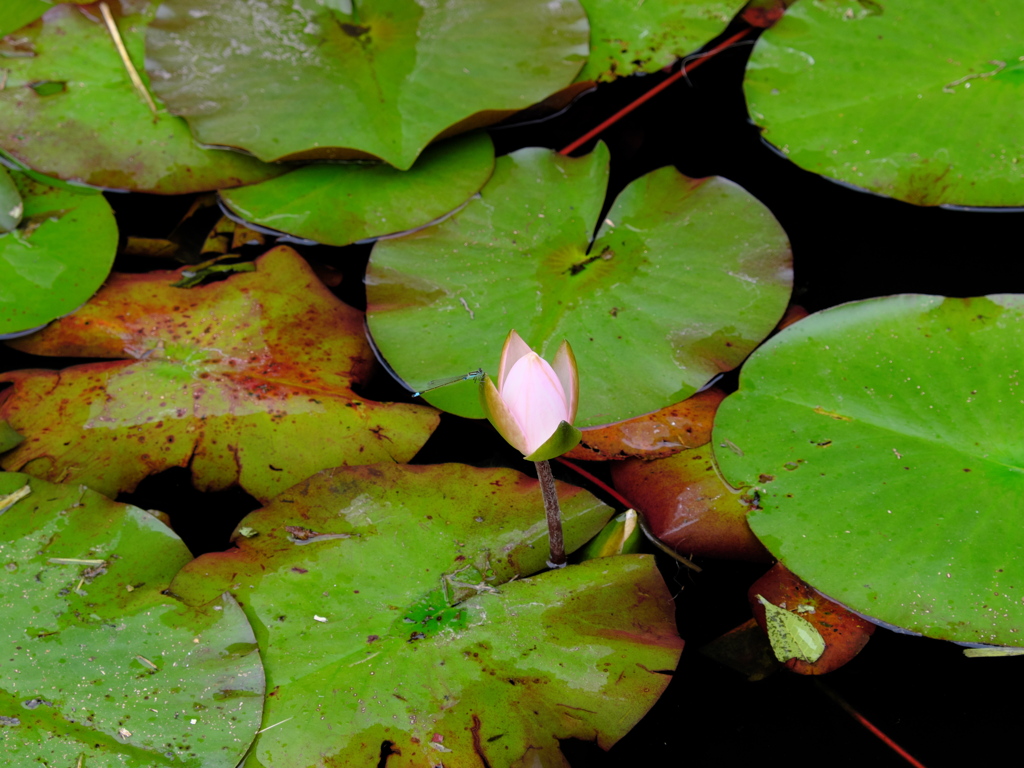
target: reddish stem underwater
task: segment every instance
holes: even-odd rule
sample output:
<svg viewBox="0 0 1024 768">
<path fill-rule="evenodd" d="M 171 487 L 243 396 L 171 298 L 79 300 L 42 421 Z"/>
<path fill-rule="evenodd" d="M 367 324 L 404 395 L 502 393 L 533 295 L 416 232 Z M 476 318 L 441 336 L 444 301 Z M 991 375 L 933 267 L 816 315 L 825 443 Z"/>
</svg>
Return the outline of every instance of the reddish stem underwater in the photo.
<svg viewBox="0 0 1024 768">
<path fill-rule="evenodd" d="M 695 69 L 703 62 L 711 58 L 749 34 L 754 28 L 746 27 L 699 57 L 689 67 L 684 60 L 680 69 L 669 77 L 605 120 L 582 136 L 559 151 L 559 155 L 567 155 L 646 102 L 681 78 L 686 76 L 689 72 Z"/>
</svg>

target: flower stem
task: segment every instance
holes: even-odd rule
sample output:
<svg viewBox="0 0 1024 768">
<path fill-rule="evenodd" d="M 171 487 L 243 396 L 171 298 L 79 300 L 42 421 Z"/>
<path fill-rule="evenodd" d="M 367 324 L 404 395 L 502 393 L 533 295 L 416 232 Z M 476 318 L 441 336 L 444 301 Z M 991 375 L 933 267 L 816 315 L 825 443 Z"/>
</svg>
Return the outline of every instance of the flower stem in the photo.
<svg viewBox="0 0 1024 768">
<path fill-rule="evenodd" d="M 547 460 L 535 462 L 538 478 L 542 491 L 549 532 L 550 559 L 547 564 L 553 568 L 560 568 L 566 565 L 560 508 L 555 483 L 549 462 Z"/>
</svg>

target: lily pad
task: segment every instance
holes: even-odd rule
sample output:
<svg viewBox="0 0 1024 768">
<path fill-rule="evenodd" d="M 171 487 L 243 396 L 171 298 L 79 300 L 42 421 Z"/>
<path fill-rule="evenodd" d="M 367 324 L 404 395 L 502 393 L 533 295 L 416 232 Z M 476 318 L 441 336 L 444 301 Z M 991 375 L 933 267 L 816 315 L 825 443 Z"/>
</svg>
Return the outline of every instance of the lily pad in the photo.
<svg viewBox="0 0 1024 768">
<path fill-rule="evenodd" d="M 245 766 L 375 765 L 386 755 L 389 768 L 443 764 L 447 767 L 531 765 L 564 766 L 556 739 L 582 737 L 608 748 L 642 716 L 667 684 L 683 646 L 675 630 L 671 597 L 650 556 L 632 555 L 603 558 L 521 580 L 544 567 L 548 549 L 539 483 L 508 469 L 478 469 L 461 465 L 413 466 L 382 465 L 327 470 L 286 492 L 242 521 L 252 537 L 236 536 L 237 549 L 202 556 L 182 570 L 170 589 L 192 603 L 224 589 L 235 591 L 253 621 L 266 664 L 269 690 L 264 727 Z M 581 489 L 560 485 L 567 549 L 574 549 L 600 530 L 613 511 Z"/>
<path fill-rule="evenodd" d="M 399 0 L 324 3 L 316 0 L 272 0 L 262 3 L 227 0 L 171 0 L 163 3 L 147 38 L 147 65 L 154 89 L 175 113 L 187 118 L 199 142 L 243 148 L 265 160 L 376 157 L 400 169 L 408 169 L 423 149 L 438 136 L 492 123 L 540 100 L 572 82 L 587 57 L 588 25 L 577 0 L 502 0 L 484 3 L 473 0 L 454 0 L 441 4 Z"/>
<path fill-rule="evenodd" d="M 428 224 L 454 210 L 482 187 L 490 176 L 494 165 L 493 145 L 487 133 L 477 132 L 464 138 L 446 141 L 428 148 L 409 171 L 403 172 L 382 164 L 319 164 L 309 165 L 267 182 L 221 192 L 221 198 L 235 214 L 248 221 L 325 244 L 341 246 L 365 239 L 408 230 Z"/>
<path fill-rule="evenodd" d="M 592 154 L 578 159 L 531 147 L 498 159 L 491 181 L 462 211 L 429 230 L 375 244 L 367 271 L 368 322 L 376 344 L 398 375 L 417 388 L 440 376 L 457 375 L 480 368 L 495 372 L 502 340 L 512 327 L 540 355 L 549 359 L 563 339 L 569 340 L 579 366 L 580 394 L 576 426 L 587 427 L 631 418 L 685 400 L 720 372 L 736 367 L 771 330 L 783 312 L 791 289 L 790 249 L 783 230 L 768 210 L 742 188 L 721 178 L 689 179 L 671 168 L 661 168 L 633 182 L 621 193 L 597 229 L 608 177 L 608 151 L 601 143 Z M 424 399 L 460 416 L 482 417 L 476 384 L 466 383 L 429 391 Z"/>
<path fill-rule="evenodd" d="M 929 0 L 902 0 L 892 3 L 839 0 L 797 3 L 757 41 L 748 66 L 745 87 L 750 112 L 768 139 L 801 168 L 918 205 L 1018 206 L 1024 203 L 1024 64 L 1018 31 L 1024 26 L 1024 5 L 1013 0 L 953 4 L 939 9 Z"/>
<path fill-rule="evenodd" d="M 832 599 L 877 621 L 945 640 L 1017 645 L 1024 618 L 1024 538 L 1019 519 L 1019 501 L 1024 495 L 1024 440 L 1021 436 L 1022 401 L 1019 352 L 1024 334 L 1024 297 L 1010 294 L 968 299 L 905 295 L 848 304 L 820 312 L 787 328 L 760 348 L 743 367 L 739 391 L 725 399 L 716 417 L 713 444 L 722 471 L 733 485 L 749 485 L 748 496 L 761 505 L 747 518 L 755 534 L 788 569 Z"/>
<path fill-rule="evenodd" d="M 45 0 L 6 0 L 0 10 L 0 38 L 18 30 L 41 16 L 53 6 Z"/>
<path fill-rule="evenodd" d="M 3 458 L 2 465 L 48 479 L 74 480 L 109 495 L 131 490 L 146 476 L 174 466 L 188 466 L 199 490 L 219 490 L 235 484 L 264 500 L 323 468 L 347 464 L 410 460 L 438 424 L 437 412 L 422 406 L 365 401 L 349 389 L 368 375 L 374 358 L 363 333 L 362 314 L 335 299 L 294 251 L 280 246 L 257 259 L 256 271 L 236 274 L 223 281 L 190 289 L 172 287 L 191 268 L 138 275 L 116 274 L 88 305 L 37 334 L 11 344 L 34 354 L 127 359 L 76 366 L 60 371 L 16 371 L 0 376 L 14 385 L 0 393 L 0 416 L 27 439 Z"/>
<path fill-rule="evenodd" d="M 14 187 L 23 201 L 22 219 L 15 229 L 0 235 L 0 335 L 30 330 L 75 310 L 99 289 L 111 269 L 116 251 L 118 234 L 114 217 L 109 205 L 100 193 L 83 189 L 73 190 L 66 186 L 52 186 L 36 181 L 17 171 L 11 171 Z"/>
<path fill-rule="evenodd" d="M 84 182 L 98 187 L 171 194 L 178 194 L 225 187 L 267 179 L 287 169 L 268 165 L 240 153 L 196 146 L 184 121 L 159 109 L 155 116 L 135 89 L 96 6 L 57 5 L 38 20 L 17 32 L 35 55 L 4 59 L 6 86 L 0 90 L 0 146 L 25 165 L 52 176 Z M 141 78 L 145 26 L 156 9 L 156 2 L 146 14 L 118 15 L 118 3 L 110 4 L 123 41 Z"/>
<path fill-rule="evenodd" d="M 135 507 L 114 502 L 82 486 L 55 485 L 17 473 L 0 473 L 0 495 L 30 491 L 1 512 L 0 543 L 5 572 L 0 588 L 4 619 L 0 633 L 5 649 L 4 675 L 0 685 L 0 742 L 9 765 L 96 765 L 130 768 L 175 766 L 234 768 L 254 738 L 262 714 L 265 682 L 253 631 L 235 600 L 227 595 L 190 608 L 162 594 L 173 576 L 192 557 L 180 539 L 154 516 Z"/>
<path fill-rule="evenodd" d="M 777 564 L 749 588 L 748 598 L 758 623 L 771 639 L 777 657 L 789 670 L 805 675 L 820 675 L 833 671 L 846 664 L 862 650 L 874 632 L 875 625 L 824 597 L 781 565 Z M 796 653 L 787 657 L 785 653 L 780 653 L 780 646 L 787 646 Z M 800 622 L 805 622 L 808 626 L 801 628 Z M 810 652 L 809 644 L 817 653 Z"/>
<path fill-rule="evenodd" d="M 615 487 L 643 512 L 653 534 L 660 540 L 684 556 L 770 562 L 772 558 L 751 531 L 747 518 L 751 503 L 723 481 L 716 468 L 710 444 L 699 447 L 686 449 L 671 456 L 650 461 L 634 458 L 612 464 L 611 471 Z"/>
<path fill-rule="evenodd" d="M 685 400 L 654 412 L 605 426 L 583 430 L 583 436 L 580 444 L 564 455 L 569 459 L 618 461 L 634 457 L 650 460 L 667 457 L 688 449 L 702 446 L 710 441 L 713 415 L 726 393 L 714 387 L 698 393 Z"/>
<path fill-rule="evenodd" d="M 647 0 L 641 4 L 633 0 L 581 0 L 591 26 L 591 50 L 585 66 L 576 78 L 577 82 L 592 81 L 602 82 L 640 72 L 651 73 L 670 65 L 676 60 L 700 47 L 721 33 L 744 4 L 742 0 Z"/>
</svg>

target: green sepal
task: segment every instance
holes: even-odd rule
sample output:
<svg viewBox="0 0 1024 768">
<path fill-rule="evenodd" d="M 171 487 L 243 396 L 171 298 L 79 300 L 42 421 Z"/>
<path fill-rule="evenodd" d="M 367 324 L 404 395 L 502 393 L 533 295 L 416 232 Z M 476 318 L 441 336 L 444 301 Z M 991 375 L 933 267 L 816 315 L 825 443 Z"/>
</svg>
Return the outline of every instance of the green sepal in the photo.
<svg viewBox="0 0 1024 768">
<path fill-rule="evenodd" d="M 563 454 L 575 447 L 582 440 L 582 432 L 565 421 L 561 421 L 555 431 L 549 439 L 533 453 L 524 458 L 530 461 L 545 461 Z"/>
<path fill-rule="evenodd" d="M 15 230 L 21 222 L 24 208 L 23 202 L 19 191 L 10 175 L 4 167 L 0 166 L 0 234 Z"/>
<path fill-rule="evenodd" d="M 635 554 L 641 551 L 641 531 L 635 510 L 630 509 L 612 518 L 597 535 L 580 550 L 579 557 L 581 561 L 622 554 Z"/>
<path fill-rule="evenodd" d="M 19 433 L 6 421 L 0 420 L 0 453 L 11 450 L 21 443 L 26 438 Z"/>
</svg>

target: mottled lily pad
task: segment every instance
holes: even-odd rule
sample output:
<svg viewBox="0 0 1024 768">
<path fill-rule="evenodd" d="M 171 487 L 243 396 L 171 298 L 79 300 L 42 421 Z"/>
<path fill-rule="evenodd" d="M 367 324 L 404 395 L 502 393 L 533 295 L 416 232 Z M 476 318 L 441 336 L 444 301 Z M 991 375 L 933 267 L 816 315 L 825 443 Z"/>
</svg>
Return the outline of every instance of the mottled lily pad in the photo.
<svg viewBox="0 0 1024 768">
<path fill-rule="evenodd" d="M 216 595 L 207 604 L 188 607 L 162 594 L 177 571 L 192 559 L 182 540 L 152 515 L 132 506 L 115 503 L 83 486 L 57 485 L 16 473 L 0 473 L 0 497 L 25 494 L 16 501 L 0 503 L 0 550 L 5 570 L 0 586 L 4 617 L 0 634 L 5 650 L 0 692 L 0 740 L 7 764 L 152 768 L 156 766 L 187 766 L 193 768 L 232 768 L 241 760 L 259 727 L 265 689 L 262 666 L 251 627 L 233 597 Z"/>
<path fill-rule="evenodd" d="M 605 460 L 618 461 L 634 457 L 650 460 L 667 457 L 688 449 L 705 445 L 710 439 L 713 415 L 726 393 L 716 388 L 709 388 L 685 400 L 654 412 L 605 426 L 585 429 L 580 444 L 565 454 L 566 458 L 584 460 Z"/>
<path fill-rule="evenodd" d="M 254 624 L 267 669 L 269 693 L 263 727 L 245 766 L 373 766 L 386 754 L 389 768 L 435 765 L 457 768 L 522 765 L 564 766 L 557 739 L 584 738 L 608 748 L 642 716 L 665 687 L 683 645 L 676 632 L 671 597 L 650 556 L 630 555 L 603 558 L 524 579 L 544 567 L 548 546 L 539 483 L 508 469 L 478 469 L 461 465 L 415 466 L 382 465 L 328 470 L 287 491 L 242 521 L 247 536 L 235 536 L 236 549 L 202 556 L 181 571 L 170 589 L 191 603 L 226 589 L 236 593 Z M 613 511 L 581 489 L 560 485 L 567 549 L 574 549 L 600 530 Z"/>
<path fill-rule="evenodd" d="M 22 44 L 35 55 L 3 58 L 5 86 L 0 91 L 0 146 L 25 165 L 49 175 L 106 188 L 174 194 L 220 188 L 267 179 L 287 169 L 269 165 L 237 152 L 201 148 L 194 143 L 185 122 L 161 109 L 154 116 L 134 87 L 96 6 L 57 5 L 38 20 L 17 32 Z M 109 4 L 128 52 L 141 76 L 145 28 L 158 3 L 152 3 L 148 12 L 122 16 L 117 2 Z"/>
<path fill-rule="evenodd" d="M 324 3 L 316 0 L 272 0 L 258 3 L 229 0 L 169 0 L 162 4 L 147 38 L 147 65 L 154 89 L 175 113 L 187 118 L 199 142 L 243 148 L 265 160 L 374 157 L 405 170 L 434 138 L 489 123 L 531 105 L 572 82 L 587 56 L 588 25 L 577 0 L 454 0 L 441 4 L 399 0 Z"/>
<path fill-rule="evenodd" d="M 906 0 L 884 3 L 864 0 L 797 3 L 757 41 L 748 66 L 745 87 L 750 112 L 766 138 L 799 166 L 825 176 L 919 205 L 1018 206 L 1024 204 L 1024 66 L 1019 30 L 1024 29 L 1024 5 L 1016 0 L 994 0 L 937 6 L 932 0 Z"/>
<path fill-rule="evenodd" d="M 1005 294 L 967 300 L 905 294 L 847 304 L 814 314 L 787 328 L 762 346 L 742 368 L 739 391 L 725 399 L 716 417 L 712 444 L 724 475 L 734 486 L 746 486 L 748 501 L 759 505 L 748 517 L 753 532 L 791 572 L 832 599 L 879 622 L 945 640 L 1019 646 L 1024 617 L 1024 531 L 1020 524 L 1020 499 L 1024 497 L 1024 443 L 1020 428 L 1024 412 L 1020 352 L 1024 339 L 1024 296 Z"/>
<path fill-rule="evenodd" d="M 10 177 L 23 206 L 16 226 L 0 237 L 0 334 L 11 334 L 36 328 L 79 307 L 101 287 L 111 268 L 117 247 L 117 227 L 109 205 L 101 194 L 94 191 L 46 184 L 13 170 Z"/>
<path fill-rule="evenodd" d="M 577 81 L 606 81 L 640 72 L 652 73 L 672 64 L 675 60 L 699 48 L 722 32 L 736 13 L 744 6 L 742 0 L 649 0 L 639 3 L 634 0 L 581 0 L 591 26 L 591 51 L 584 68 L 577 77 Z"/>
<path fill-rule="evenodd" d="M 266 182 L 222 191 L 221 198 L 234 213 L 245 220 L 324 244 L 341 246 L 365 239 L 404 231 L 423 226 L 453 211 L 479 190 L 491 175 L 494 163 L 493 143 L 485 132 L 477 132 L 466 137 L 447 141 L 428 148 L 409 171 L 400 171 L 383 164 L 353 163 L 312 164 Z"/>
<path fill-rule="evenodd" d="M 11 343 L 34 354 L 121 358 L 114 361 L 75 366 L 61 371 L 15 371 L 0 378 L 14 385 L 0 393 L 0 417 L 28 439 L 3 458 L 3 466 L 50 479 L 74 480 L 108 494 L 131 490 L 143 477 L 176 466 L 189 466 L 197 488 L 214 491 L 236 484 L 262 500 L 323 468 L 347 464 L 410 460 L 437 425 L 438 413 L 424 406 L 372 402 L 357 397 L 349 388 L 368 374 L 374 360 L 363 332 L 362 314 L 336 300 L 295 252 L 280 246 L 257 259 L 255 272 L 235 274 L 223 281 L 189 289 L 173 287 L 188 269 L 139 275 L 116 274 L 88 305 L 37 334 Z"/>
<path fill-rule="evenodd" d="M 818 655 L 804 653 L 806 646 L 799 636 L 806 633 L 799 632 L 790 645 L 799 651 L 795 655 L 778 659 L 789 669 L 800 674 L 819 675 L 834 671 L 854 658 L 865 647 L 875 630 L 875 625 L 825 597 L 797 577 L 780 564 L 776 565 L 750 587 L 748 597 L 757 622 L 771 636 L 772 632 L 786 634 L 786 612 L 809 624 L 810 632 L 805 635 L 815 644 L 815 634 L 824 647 Z M 773 613 L 782 618 L 782 622 L 768 618 Z M 776 657 L 780 650 L 776 647 Z"/>
<path fill-rule="evenodd" d="M 412 386 L 482 368 L 495 374 L 502 341 L 513 327 L 542 356 L 551 357 L 564 338 L 570 342 L 579 367 L 580 393 L 576 427 L 589 427 L 631 418 L 685 400 L 721 372 L 735 367 L 770 332 L 785 309 L 791 287 L 790 248 L 784 232 L 769 211 L 741 187 L 721 178 L 691 179 L 665 167 L 634 181 L 619 195 L 598 229 L 608 175 L 608 151 L 601 143 L 588 157 L 570 158 L 532 147 L 499 158 L 490 182 L 462 211 L 430 229 L 375 244 L 367 271 L 368 323 L 376 344 L 397 374 Z M 442 409 L 470 418 L 483 416 L 475 382 L 431 390 L 424 398 Z"/>
</svg>

